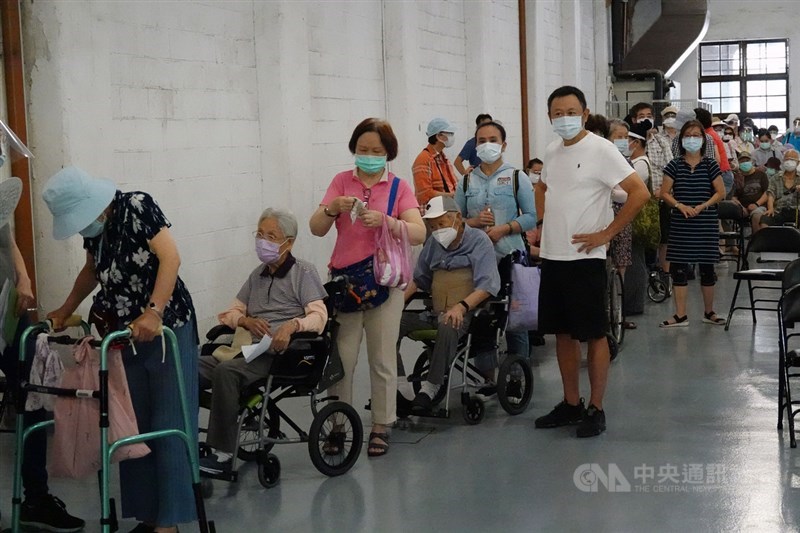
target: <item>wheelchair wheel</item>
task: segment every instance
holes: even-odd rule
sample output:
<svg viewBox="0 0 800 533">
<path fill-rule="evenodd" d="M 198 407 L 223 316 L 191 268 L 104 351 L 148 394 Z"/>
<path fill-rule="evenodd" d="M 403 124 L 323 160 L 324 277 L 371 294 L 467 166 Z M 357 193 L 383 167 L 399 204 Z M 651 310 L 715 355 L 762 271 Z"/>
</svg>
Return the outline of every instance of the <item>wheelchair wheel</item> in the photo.
<svg viewBox="0 0 800 533">
<path fill-rule="evenodd" d="M 360 453 L 363 443 L 363 426 L 360 418 L 352 406 L 340 401 L 330 403 L 317 413 L 310 428 L 308 442 L 309 454 L 313 464 L 321 473 L 332 477 L 346 473 L 355 463 Z M 338 453 L 332 454 L 324 449 L 331 433 L 342 433 L 344 437 L 337 441 L 339 448 Z"/>
<path fill-rule="evenodd" d="M 267 452 L 262 452 L 258 458 L 258 475 L 259 481 L 264 488 L 272 488 L 278 484 L 280 477 L 281 467 L 280 462 L 274 454 Z"/>
<path fill-rule="evenodd" d="M 261 415 L 262 403 L 260 402 L 252 407 L 245 408 L 241 415 L 245 417 L 240 435 L 240 442 L 256 441 L 258 437 L 259 419 Z M 275 443 L 264 442 L 263 447 L 256 443 L 239 446 L 237 455 L 240 460 L 247 462 L 257 461 L 260 451 L 270 451 Z M 277 439 L 281 436 L 280 427 L 280 418 L 271 402 L 267 409 L 265 427 L 269 438 Z"/>
<path fill-rule="evenodd" d="M 623 308 L 623 282 L 621 273 L 615 269 L 609 272 L 608 287 L 608 302 L 607 306 L 609 322 L 609 331 L 618 345 L 622 344 L 624 338 L 625 330 L 623 326 L 624 321 Z"/>
<path fill-rule="evenodd" d="M 418 379 L 412 382 L 412 387 L 416 396 L 420 392 L 422 382 L 427 378 L 429 366 L 430 355 L 432 351 L 432 347 L 428 347 L 420 354 L 415 363 L 413 373 Z M 444 399 L 447 392 L 448 382 L 447 378 L 445 375 L 444 383 L 439 389 L 432 399 L 432 405 L 436 406 Z"/>
<path fill-rule="evenodd" d="M 465 422 L 469 425 L 476 425 L 482 421 L 485 415 L 485 405 L 483 401 L 476 397 L 470 397 L 466 404 L 463 407 L 463 417 Z"/>
<path fill-rule="evenodd" d="M 613 361 L 616 359 L 619 353 L 619 346 L 616 340 L 611 334 L 607 334 L 606 338 L 609 346 L 610 360 Z"/>
<path fill-rule="evenodd" d="M 525 411 L 531 399 L 533 390 L 533 378 L 531 369 L 528 361 L 519 355 L 509 354 L 501 364 L 498 372 L 497 385 L 498 400 L 504 410 L 511 415 L 518 415 Z"/>
<path fill-rule="evenodd" d="M 662 280 L 658 279 L 653 279 L 651 278 L 648 283 L 647 291 L 648 297 L 650 300 L 656 303 L 661 303 L 665 301 L 668 295 L 668 289 L 666 285 Z"/>
</svg>

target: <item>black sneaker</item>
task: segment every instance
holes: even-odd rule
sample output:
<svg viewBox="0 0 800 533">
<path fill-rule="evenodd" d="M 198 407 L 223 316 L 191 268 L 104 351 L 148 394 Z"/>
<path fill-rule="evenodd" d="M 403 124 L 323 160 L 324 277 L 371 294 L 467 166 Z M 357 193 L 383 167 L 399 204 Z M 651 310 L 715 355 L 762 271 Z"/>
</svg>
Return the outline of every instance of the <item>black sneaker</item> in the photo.
<svg viewBox="0 0 800 533">
<path fill-rule="evenodd" d="M 208 474 L 216 475 L 230 472 L 232 465 L 232 458 L 225 461 L 220 461 L 216 454 L 212 454 L 201 459 L 199 463 L 199 470 Z"/>
<path fill-rule="evenodd" d="M 66 510 L 65 504 L 58 498 L 49 494 L 33 499 L 27 499 L 21 504 L 20 525 L 26 528 L 55 532 L 68 533 L 82 531 L 85 525 L 84 520 L 70 515 Z"/>
<path fill-rule="evenodd" d="M 591 437 L 599 435 L 606 430 L 606 423 L 604 411 L 597 409 L 594 405 L 590 405 L 586 411 L 586 413 L 575 431 L 578 438 L 582 438 Z"/>
<path fill-rule="evenodd" d="M 581 398 L 579 404 L 574 406 L 567 403 L 565 400 L 555 406 L 551 412 L 535 420 L 535 428 L 552 428 L 580 423 L 584 417 L 585 411 L 583 398 Z"/>
<path fill-rule="evenodd" d="M 414 413 L 425 413 L 431 411 L 433 405 L 431 397 L 425 392 L 421 392 L 416 395 L 411 404 L 411 411 Z"/>
</svg>

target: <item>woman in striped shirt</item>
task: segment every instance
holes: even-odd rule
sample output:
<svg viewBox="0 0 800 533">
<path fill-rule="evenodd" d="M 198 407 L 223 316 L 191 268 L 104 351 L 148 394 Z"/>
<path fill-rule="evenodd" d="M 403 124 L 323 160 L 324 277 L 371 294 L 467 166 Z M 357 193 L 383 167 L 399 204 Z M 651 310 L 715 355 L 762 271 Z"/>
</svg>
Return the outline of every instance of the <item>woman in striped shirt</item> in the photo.
<svg viewBox="0 0 800 533">
<path fill-rule="evenodd" d="M 725 198 L 725 190 L 719 166 L 715 160 L 704 156 L 706 137 L 702 124 L 694 119 L 685 123 L 679 134 L 679 157 L 671 161 L 664 169 L 661 197 L 672 209 L 667 255 L 674 287 L 676 312 L 673 317 L 661 323 L 662 328 L 689 326 L 686 308 L 688 267 L 691 262 L 699 264 L 701 287 L 704 305 L 704 315 L 703 322 L 722 326 L 726 322 L 713 311 L 713 297 L 716 278 L 714 266 L 719 260 L 719 243 L 717 203 Z"/>
</svg>

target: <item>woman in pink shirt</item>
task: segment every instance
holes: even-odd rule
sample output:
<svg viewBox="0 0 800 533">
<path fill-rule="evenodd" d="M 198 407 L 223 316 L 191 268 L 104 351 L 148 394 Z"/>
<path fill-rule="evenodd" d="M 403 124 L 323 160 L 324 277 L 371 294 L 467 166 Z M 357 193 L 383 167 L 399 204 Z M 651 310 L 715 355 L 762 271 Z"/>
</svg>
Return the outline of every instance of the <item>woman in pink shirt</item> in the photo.
<svg viewBox="0 0 800 533">
<path fill-rule="evenodd" d="M 414 192 L 408 183 L 386 170 L 385 165 L 397 156 L 398 143 L 390 125 L 385 121 L 369 117 L 356 126 L 349 143 L 349 149 L 355 157 L 355 169 L 342 172 L 334 177 L 319 207 L 310 219 L 311 233 L 322 238 L 336 225 L 337 238 L 329 265 L 332 273 L 369 270 L 376 249 L 375 242 L 376 233 L 386 219 L 393 232 L 400 230 L 400 224 L 405 224 L 411 244 L 422 244 L 426 233 Z M 363 335 L 366 331 L 368 362 L 370 366 L 372 426 L 367 453 L 372 457 L 384 455 L 388 450 L 389 428 L 396 420 L 397 363 L 396 346 L 404 300 L 402 290 L 377 288 L 378 297 L 373 288 L 361 295 L 366 300 L 374 298 L 374 304 L 364 305 L 362 309 L 342 308 L 337 316 L 340 327 L 337 338 L 338 349 L 344 368 L 345 377 L 329 389 L 329 393 L 348 403 L 352 403 L 353 376 Z M 334 427 L 324 447 L 324 452 L 336 456 L 344 445 Z M 353 287 L 355 294 L 360 287 Z"/>
</svg>

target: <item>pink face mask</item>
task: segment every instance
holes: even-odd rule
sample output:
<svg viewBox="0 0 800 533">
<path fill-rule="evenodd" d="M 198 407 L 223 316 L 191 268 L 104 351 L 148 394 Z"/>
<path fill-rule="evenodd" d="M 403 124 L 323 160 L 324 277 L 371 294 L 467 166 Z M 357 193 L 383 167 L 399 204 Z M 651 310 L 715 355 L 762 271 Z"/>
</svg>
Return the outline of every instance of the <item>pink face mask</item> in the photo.
<svg viewBox="0 0 800 533">
<path fill-rule="evenodd" d="M 276 243 L 263 239 L 256 238 L 256 252 L 259 259 L 262 263 L 269 265 L 277 262 L 282 254 L 279 249 L 283 243 Z"/>
</svg>

